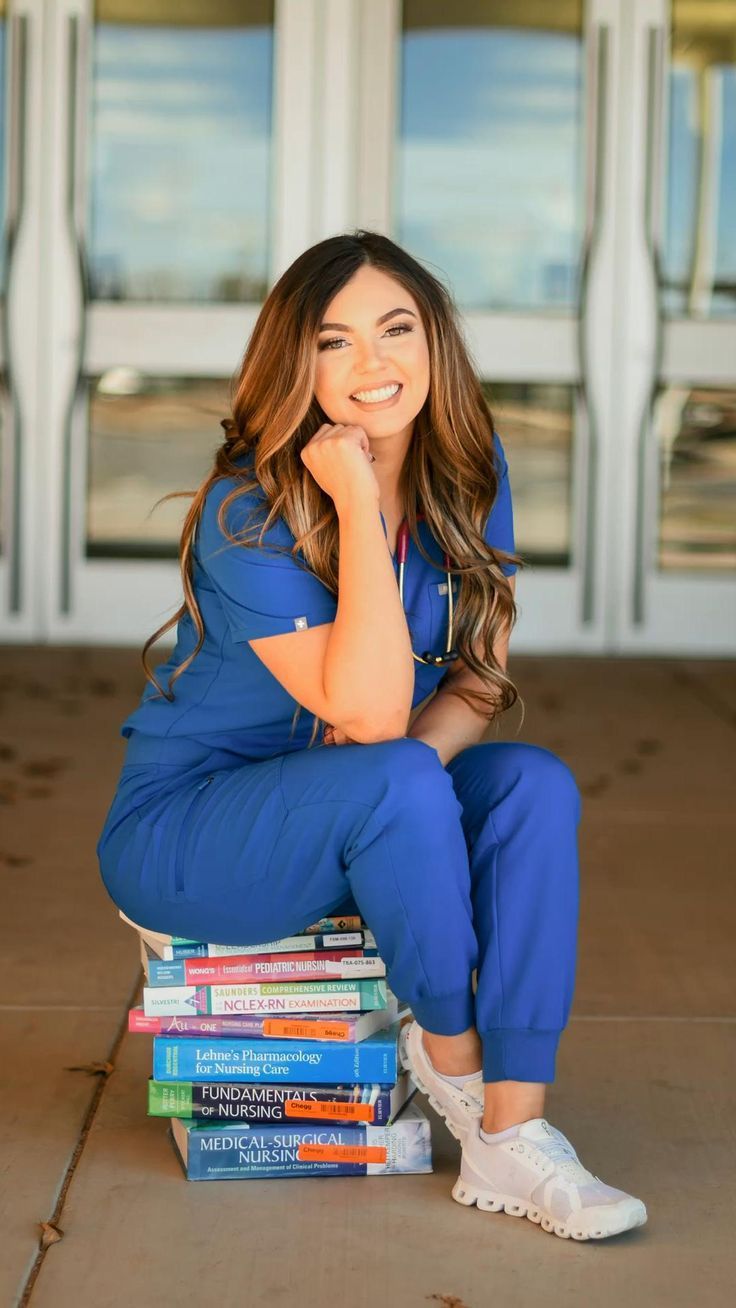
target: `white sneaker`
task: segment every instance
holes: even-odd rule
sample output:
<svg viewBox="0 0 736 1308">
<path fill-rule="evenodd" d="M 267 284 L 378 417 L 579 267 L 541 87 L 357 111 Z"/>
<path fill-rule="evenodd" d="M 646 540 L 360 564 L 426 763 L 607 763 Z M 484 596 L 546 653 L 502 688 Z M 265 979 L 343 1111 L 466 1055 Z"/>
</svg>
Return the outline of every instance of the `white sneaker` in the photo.
<svg viewBox="0 0 736 1308">
<path fill-rule="evenodd" d="M 460 1175 L 452 1191 L 453 1198 L 462 1204 L 493 1212 L 504 1211 L 512 1216 L 525 1217 L 560 1237 L 584 1240 L 607 1237 L 644 1224 L 648 1218 L 644 1203 L 621 1190 L 608 1186 L 582 1166 L 573 1147 L 562 1133 L 542 1118 L 534 1118 L 520 1124 L 518 1135 L 493 1143 L 483 1142 L 477 1125 L 467 1136 L 463 1149 Z"/>
<path fill-rule="evenodd" d="M 460 1088 L 443 1079 L 432 1066 L 423 1044 L 422 1029 L 417 1021 L 413 1021 L 401 1028 L 399 1040 L 399 1054 L 403 1068 L 408 1069 L 419 1090 L 426 1094 L 431 1105 L 444 1120 L 454 1136 L 463 1144 L 471 1126 L 477 1127 L 481 1120 L 484 1108 L 484 1096 L 482 1076 L 471 1078 Z"/>
</svg>

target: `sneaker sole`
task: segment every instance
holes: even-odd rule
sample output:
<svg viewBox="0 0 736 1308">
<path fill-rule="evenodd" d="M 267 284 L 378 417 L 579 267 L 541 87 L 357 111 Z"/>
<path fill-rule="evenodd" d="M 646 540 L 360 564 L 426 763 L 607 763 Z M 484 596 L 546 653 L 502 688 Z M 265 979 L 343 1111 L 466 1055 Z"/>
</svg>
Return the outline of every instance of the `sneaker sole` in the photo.
<svg viewBox="0 0 736 1308">
<path fill-rule="evenodd" d="M 458 1142 L 464 1145 L 468 1131 L 468 1127 L 462 1128 L 451 1118 L 448 1108 L 439 1101 L 411 1064 L 406 1054 L 406 1044 L 409 1036 L 401 1034 L 399 1044 L 399 1057 L 403 1069 L 409 1071 L 413 1080 L 420 1091 L 425 1094 L 431 1106 L 442 1119 L 451 1133 Z M 408 1032 L 409 1023 L 404 1029 Z"/>
<path fill-rule="evenodd" d="M 465 1182 L 461 1175 L 453 1187 L 452 1196 L 458 1203 L 467 1206 L 475 1205 L 483 1211 L 502 1212 L 515 1217 L 526 1217 L 546 1231 L 562 1238 L 582 1241 L 609 1237 L 645 1224 L 647 1217 L 646 1208 L 641 1202 L 633 1199 L 627 1210 L 619 1216 L 617 1221 L 590 1231 L 576 1229 L 574 1223 L 555 1220 L 540 1208 L 497 1192 L 479 1189 Z"/>
</svg>

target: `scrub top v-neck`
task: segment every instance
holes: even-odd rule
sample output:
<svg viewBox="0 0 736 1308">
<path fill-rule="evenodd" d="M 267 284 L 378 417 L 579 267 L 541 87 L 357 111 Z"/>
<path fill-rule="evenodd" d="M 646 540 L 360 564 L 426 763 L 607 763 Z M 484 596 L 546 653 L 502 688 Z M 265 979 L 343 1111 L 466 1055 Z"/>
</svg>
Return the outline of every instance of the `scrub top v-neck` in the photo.
<svg viewBox="0 0 736 1308">
<path fill-rule="evenodd" d="M 174 762 L 180 740 L 184 758 L 186 742 L 227 750 L 244 759 L 264 759 L 306 747 L 312 734 L 313 716 L 303 707 L 292 734 L 292 723 L 297 704 L 250 647 L 249 640 L 334 622 L 338 598 L 309 570 L 301 552 L 295 556 L 275 551 L 294 547 L 294 537 L 281 517 L 264 533 L 263 546 L 233 546 L 217 524 L 217 512 L 227 495 L 242 484 L 235 478 L 221 478 L 209 488 L 192 544 L 193 588 L 204 625 L 204 643 L 190 665 L 173 681 L 171 701 L 148 682 L 138 706 L 121 725 L 121 736 L 149 737 L 146 756 Z M 422 519 L 417 526 L 422 544 L 434 563 L 424 561 L 410 538 L 404 573 L 404 606 L 415 652 L 444 650 L 447 631 L 447 585 L 442 552 Z M 500 488 L 486 525 L 485 538 L 491 546 L 514 552 L 513 515 L 506 460 L 500 439 L 494 435 Z M 168 689 L 170 676 L 192 653 L 199 637 L 188 611 L 178 622 L 176 644 L 168 659 L 154 669 L 159 684 Z M 226 520 L 229 531 L 235 535 L 249 522 L 263 522 L 268 509 L 260 486 L 229 505 Z M 445 676 L 448 669 L 415 663 L 414 707 L 423 700 Z M 398 547 L 391 560 L 398 579 Z M 502 569 L 508 576 L 517 569 L 510 563 Z M 456 596 L 460 579 L 453 578 L 453 592 Z M 237 462 L 248 468 L 249 454 Z M 257 538 L 257 531 L 248 532 L 249 539 Z M 385 518 L 380 516 L 388 540 Z"/>
</svg>

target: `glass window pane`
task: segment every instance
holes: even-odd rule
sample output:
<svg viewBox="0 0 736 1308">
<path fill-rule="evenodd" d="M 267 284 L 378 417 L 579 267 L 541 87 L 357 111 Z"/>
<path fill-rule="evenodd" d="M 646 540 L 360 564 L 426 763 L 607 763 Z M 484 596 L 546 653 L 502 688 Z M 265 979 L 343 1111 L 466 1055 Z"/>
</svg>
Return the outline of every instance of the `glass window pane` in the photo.
<svg viewBox="0 0 736 1308">
<path fill-rule="evenodd" d="M 230 413 L 228 379 L 189 379 L 143 376 L 130 368 L 117 368 L 90 380 L 90 434 L 87 528 L 87 555 L 91 557 L 176 557 L 181 524 L 192 501 L 184 497 L 153 508 L 159 498 L 172 490 L 195 490 L 211 468 L 215 450 L 221 442 L 219 419 Z M 571 470 L 574 389 L 566 384 L 485 382 L 483 387 L 509 462 L 517 547 L 531 565 L 569 566 L 571 554 Z"/>
<path fill-rule="evenodd" d="M 89 115 L 89 152 L 90 166 L 88 240 L 91 298 L 102 300 L 149 301 L 262 301 L 267 291 L 269 233 L 273 35 L 273 0 L 154 0 L 96 0 L 93 45 L 91 111 Z"/>
<path fill-rule="evenodd" d="M 661 570 L 725 570 L 736 568 L 736 390 L 704 387 L 691 388 L 672 385 L 660 391 L 655 408 L 655 425 L 660 455 L 661 497 L 658 548 L 658 565 Z"/>
<path fill-rule="evenodd" d="M 666 206 L 662 256 L 662 305 L 666 316 L 705 318 L 733 317 L 736 313 L 736 0 L 708 0 L 707 4 L 687 0 L 674 0 L 672 7 L 671 61 Z"/>
<path fill-rule="evenodd" d="M 496 381 L 483 387 L 508 463 L 513 505 L 516 549 L 528 563 L 537 566 L 569 567 L 571 562 L 571 497 L 574 397 L 574 388 L 567 384 Z"/>
<path fill-rule="evenodd" d="M 582 136 L 583 88 L 582 2 L 565 0 L 543 6 L 523 0 L 489 4 L 482 0 L 405 0 L 402 7 L 401 98 L 394 184 L 395 207 L 392 235 L 415 255 L 436 265 L 451 282 L 456 299 L 464 308 L 507 310 L 575 309 L 578 297 L 579 258 L 583 220 Z"/>
<path fill-rule="evenodd" d="M 86 550 L 87 557 L 176 558 L 182 524 L 192 502 L 187 495 L 154 507 L 157 500 L 172 491 L 195 491 L 212 467 L 215 452 L 225 435 L 218 422 L 231 414 L 228 379 L 172 378 L 144 375 L 131 368 L 117 367 L 89 380 L 89 445 Z"/>
</svg>

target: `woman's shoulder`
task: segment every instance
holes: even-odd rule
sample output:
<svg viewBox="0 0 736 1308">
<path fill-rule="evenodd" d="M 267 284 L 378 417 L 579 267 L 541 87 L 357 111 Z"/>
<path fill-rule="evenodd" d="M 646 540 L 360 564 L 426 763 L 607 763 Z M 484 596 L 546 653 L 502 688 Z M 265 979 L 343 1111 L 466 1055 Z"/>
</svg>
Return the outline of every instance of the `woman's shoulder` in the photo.
<svg viewBox="0 0 736 1308">
<path fill-rule="evenodd" d="M 252 472 L 252 461 L 246 455 L 234 462 L 246 475 L 228 475 L 217 477 L 209 486 L 203 501 L 200 522 L 200 537 L 206 541 L 222 539 L 224 534 L 221 521 L 229 534 L 235 535 L 249 528 L 248 540 L 257 543 L 261 528 L 269 513 L 267 497 L 262 487 L 256 482 Z M 263 544 L 292 545 L 294 539 L 283 519 L 279 515 L 263 535 Z M 227 498 L 232 497 L 222 515 L 220 511 Z"/>
</svg>

